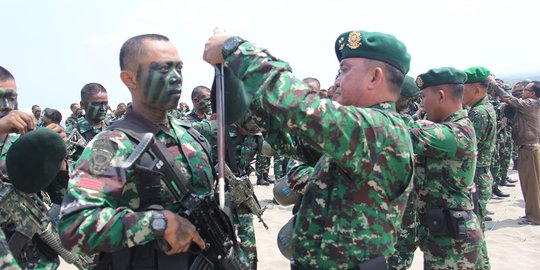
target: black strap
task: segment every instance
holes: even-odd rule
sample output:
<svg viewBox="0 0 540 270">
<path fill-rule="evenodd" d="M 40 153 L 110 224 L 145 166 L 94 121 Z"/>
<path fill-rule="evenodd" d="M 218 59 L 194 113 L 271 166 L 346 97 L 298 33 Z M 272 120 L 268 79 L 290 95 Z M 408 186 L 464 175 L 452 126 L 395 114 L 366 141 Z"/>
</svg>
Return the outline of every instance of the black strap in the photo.
<svg viewBox="0 0 540 270">
<path fill-rule="evenodd" d="M 9 239 L 8 244 L 13 256 L 16 258 L 18 258 L 24 247 L 24 246 L 32 240 L 30 239 L 23 234 L 17 231 L 13 231 Z"/>
</svg>

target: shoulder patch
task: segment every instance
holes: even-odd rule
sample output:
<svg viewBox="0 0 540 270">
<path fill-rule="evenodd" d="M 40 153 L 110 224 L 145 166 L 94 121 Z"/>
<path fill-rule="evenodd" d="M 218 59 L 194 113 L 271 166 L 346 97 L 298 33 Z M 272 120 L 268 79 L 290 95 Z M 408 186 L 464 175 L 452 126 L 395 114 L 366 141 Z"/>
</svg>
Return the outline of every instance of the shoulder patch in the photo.
<svg viewBox="0 0 540 270">
<path fill-rule="evenodd" d="M 100 175 L 104 173 L 109 165 L 111 161 L 116 154 L 118 149 L 118 147 L 116 143 L 107 139 L 98 139 L 93 143 L 92 150 L 90 157 L 90 166 L 89 171 L 94 175 Z"/>
</svg>

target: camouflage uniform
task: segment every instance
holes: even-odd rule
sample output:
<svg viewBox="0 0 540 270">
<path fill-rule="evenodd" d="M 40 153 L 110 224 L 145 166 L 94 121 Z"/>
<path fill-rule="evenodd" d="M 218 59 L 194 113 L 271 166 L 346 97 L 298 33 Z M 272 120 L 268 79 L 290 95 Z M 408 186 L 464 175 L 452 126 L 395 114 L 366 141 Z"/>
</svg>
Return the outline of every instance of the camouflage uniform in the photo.
<svg viewBox="0 0 540 270">
<path fill-rule="evenodd" d="M 60 262 L 57 255 L 53 252 L 49 252 L 50 249 L 41 240 L 34 236 L 33 239 L 29 240 L 16 259 L 22 269 L 49 269 L 53 270 L 58 268 Z M 11 145 L 21 136 L 18 134 L 10 133 L 4 142 L 0 142 L 1 153 L 0 154 L 0 173 L 7 175 L 7 171 L 5 165 L 6 155 Z M 8 239 L 13 233 L 13 231 L 8 229 L 2 228 L 3 232 Z M 48 250 L 46 255 L 42 250 Z M 2 220 L 0 223 L 5 223 Z"/>
<path fill-rule="evenodd" d="M 0 269 L 5 270 L 17 270 L 21 269 L 17 263 L 17 262 L 10 252 L 9 247 L 4 234 L 2 230 L 0 230 Z"/>
<path fill-rule="evenodd" d="M 206 119 L 207 119 L 205 115 L 203 118 L 199 117 L 195 111 L 196 110 L 192 110 L 190 113 L 181 118 L 180 119 L 190 123 L 196 122 L 200 122 Z"/>
<path fill-rule="evenodd" d="M 153 211 L 145 210 L 149 203 L 142 200 L 140 196 L 140 190 L 145 187 L 144 179 L 137 177 L 132 169 L 124 170 L 119 167 L 124 160 L 133 152 L 135 145 L 122 131 L 104 131 L 98 135 L 88 144 L 77 163 L 74 171 L 71 176 L 68 192 L 63 200 L 59 230 L 64 247 L 74 252 L 81 252 L 87 254 L 92 254 L 100 252 L 114 252 L 147 244 L 155 239 L 150 226 Z M 211 158 L 206 154 L 201 144 L 188 133 L 189 125 L 184 124 L 168 116 L 166 124 L 162 125 L 146 124 L 154 126 L 155 138 L 165 144 L 182 168 L 180 172 L 191 185 L 197 194 L 207 194 L 213 192 L 214 180 Z M 167 210 L 177 212 L 180 208 L 161 179 L 159 204 Z M 132 117 L 141 121 L 148 121 L 129 108 L 125 118 Z"/>
<path fill-rule="evenodd" d="M 505 108 L 505 104 L 498 101 L 498 99 L 493 99 L 491 103 L 496 112 L 497 126 L 495 150 L 491 160 L 490 170 L 493 177 L 493 187 L 494 189 L 507 177 L 509 164 L 511 157 L 512 150 L 511 127 L 508 118 L 506 118 L 504 110 Z"/>
<path fill-rule="evenodd" d="M 70 117 L 69 115 L 65 121 L 65 125 L 66 129 L 74 124 L 76 124 L 79 117 L 75 117 L 72 115 L 70 115 Z"/>
<path fill-rule="evenodd" d="M 276 155 L 272 158 L 274 158 L 274 175 L 276 178 L 276 179 L 280 178 L 284 176 L 286 172 L 286 170 L 285 166 L 287 166 L 288 162 L 288 158 L 284 156 L 280 155 Z"/>
<path fill-rule="evenodd" d="M 271 163 L 271 158 L 258 153 L 256 157 L 256 175 L 259 180 L 259 178 L 263 179 L 268 177 Z"/>
<path fill-rule="evenodd" d="M 256 47 L 251 42 L 245 42 L 232 54 L 226 58 L 225 63 L 244 83 L 247 89 L 257 89 L 251 107 L 260 125 L 268 130 L 268 141 L 277 152 L 302 161 L 306 160 L 292 136 L 299 136 L 307 144 L 324 154 L 315 167 L 298 213 L 293 236 L 293 257 L 298 267 L 326 269 L 347 269 L 355 267 L 361 262 L 380 256 L 390 256 L 412 184 L 412 146 L 406 126 L 397 113 L 393 103 L 380 103 L 368 108 L 343 106 L 314 94 L 298 79 L 294 77 L 288 64 L 273 57 L 268 52 Z"/>
<path fill-rule="evenodd" d="M 476 191 L 478 198 L 477 213 L 482 233 L 485 229 L 484 218 L 487 214 L 487 206 L 492 194 L 492 190 L 493 178 L 489 169 L 491 161 L 495 148 L 496 131 L 497 131 L 495 110 L 486 96 L 472 106 L 469 112 L 469 117 L 474 127 L 478 144 L 477 146 L 478 152 L 475 176 Z M 481 244 L 481 252 L 478 263 L 478 269 L 490 269 L 487 252 L 487 248 L 484 240 Z"/>
<path fill-rule="evenodd" d="M 92 126 L 85 117 L 78 117 L 76 123 L 72 125 L 66 127 L 66 133 L 68 136 L 75 129 L 79 130 L 78 131 L 86 141 L 87 143 L 91 141 L 96 135 L 107 128 L 107 124 L 106 124 L 105 120 L 96 126 Z M 73 162 L 69 162 L 70 171 L 72 170 L 75 161 L 77 161 L 81 154 L 84 149 L 80 148 L 69 158 Z"/>
<path fill-rule="evenodd" d="M 472 185 L 476 160 L 476 144 L 475 133 L 471 122 L 467 117 L 467 110 L 459 110 L 452 114 L 441 124 L 422 121 L 409 122 L 417 161 L 414 188 L 414 199 L 420 222 L 418 229 L 418 242 L 421 249 L 424 253 L 424 269 L 474 269 L 483 237 L 476 215 L 472 211 L 474 206 L 469 194 L 469 187 Z M 467 238 L 463 240 L 455 239 L 447 235 L 433 235 L 427 226 L 425 219 L 426 210 L 439 208 L 468 211 L 470 219 L 466 221 L 467 233 Z"/>
</svg>

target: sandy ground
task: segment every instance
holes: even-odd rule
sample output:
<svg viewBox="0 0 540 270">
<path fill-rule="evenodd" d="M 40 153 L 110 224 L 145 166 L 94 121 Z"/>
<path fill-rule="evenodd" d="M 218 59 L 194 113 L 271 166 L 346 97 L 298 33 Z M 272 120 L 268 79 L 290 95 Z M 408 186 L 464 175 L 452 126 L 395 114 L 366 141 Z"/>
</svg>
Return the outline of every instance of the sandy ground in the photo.
<svg viewBox="0 0 540 270">
<path fill-rule="evenodd" d="M 511 197 L 503 199 L 492 199 L 487 208 L 494 212 L 493 221 L 487 223 L 486 237 L 491 265 L 493 270 L 517 269 L 540 269 L 540 226 L 522 225 L 517 224 L 519 217 L 524 215 L 524 203 L 518 182 L 516 187 L 501 187 L 504 192 L 510 193 Z M 262 206 L 269 206 L 262 217 L 269 227 L 267 231 L 260 222 L 255 222 L 258 254 L 259 260 L 258 269 L 266 270 L 289 269 L 289 263 L 280 253 L 276 243 L 277 234 L 282 226 L 290 219 L 292 206 L 286 207 L 272 204 L 272 186 L 255 186 L 255 190 Z M 422 253 L 418 248 L 411 269 L 422 269 Z M 510 170 L 509 175 L 511 179 L 518 180 L 517 171 Z M 72 266 L 64 263 L 59 267 L 63 270 L 76 269 Z"/>
</svg>

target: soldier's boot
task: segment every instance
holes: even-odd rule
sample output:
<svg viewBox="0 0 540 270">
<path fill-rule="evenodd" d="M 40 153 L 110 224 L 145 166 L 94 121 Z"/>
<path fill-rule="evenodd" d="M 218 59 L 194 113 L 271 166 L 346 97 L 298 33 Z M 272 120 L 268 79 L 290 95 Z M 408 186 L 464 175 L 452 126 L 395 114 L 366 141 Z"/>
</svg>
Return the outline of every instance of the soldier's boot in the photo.
<svg viewBox="0 0 540 270">
<path fill-rule="evenodd" d="M 266 182 L 271 183 L 275 183 L 275 178 L 273 177 L 271 177 L 267 174 L 269 173 L 263 173 L 263 178 Z"/>
<path fill-rule="evenodd" d="M 256 184 L 258 185 L 262 185 L 266 186 L 270 185 L 270 183 L 264 179 L 264 177 L 260 175 L 257 175 L 257 180 Z"/>
<path fill-rule="evenodd" d="M 505 181 L 509 183 L 515 183 L 518 181 L 516 180 L 511 179 L 507 176 L 506 176 Z"/>
<path fill-rule="evenodd" d="M 500 183 L 499 185 L 501 186 L 514 187 L 515 187 L 515 184 L 513 184 L 508 181 L 509 180 L 508 176 L 507 178 L 503 178 Z"/>
<path fill-rule="evenodd" d="M 493 187 L 493 194 L 499 197 L 509 197 L 510 195 L 501 191 L 498 187 Z"/>
</svg>

